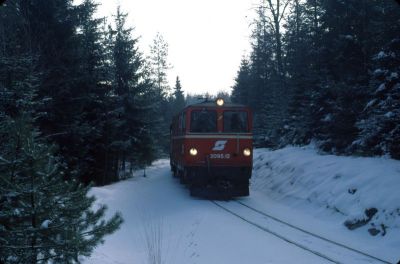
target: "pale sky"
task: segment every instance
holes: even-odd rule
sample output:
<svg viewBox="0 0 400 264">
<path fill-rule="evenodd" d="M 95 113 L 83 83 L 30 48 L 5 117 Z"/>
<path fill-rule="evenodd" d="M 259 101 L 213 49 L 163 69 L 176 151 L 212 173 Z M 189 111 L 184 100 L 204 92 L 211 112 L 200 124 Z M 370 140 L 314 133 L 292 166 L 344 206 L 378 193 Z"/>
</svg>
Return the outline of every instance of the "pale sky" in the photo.
<svg viewBox="0 0 400 264">
<path fill-rule="evenodd" d="M 140 50 L 147 55 L 157 31 L 161 34 L 169 45 L 169 62 L 173 67 L 168 73 L 170 87 L 174 86 L 177 74 L 180 78 L 183 90 L 187 93 L 203 93 L 208 92 L 215 95 L 218 91 L 231 91 L 242 56 L 250 51 L 249 37 L 251 32 L 250 24 L 255 12 L 254 7 L 260 0 L 134 0 L 96 0 L 101 4 L 97 12 L 102 16 L 109 16 L 116 13 L 116 7 L 119 3 L 123 11 L 129 13 L 128 24 L 135 27 L 134 37 L 140 36 L 139 45 Z"/>
</svg>

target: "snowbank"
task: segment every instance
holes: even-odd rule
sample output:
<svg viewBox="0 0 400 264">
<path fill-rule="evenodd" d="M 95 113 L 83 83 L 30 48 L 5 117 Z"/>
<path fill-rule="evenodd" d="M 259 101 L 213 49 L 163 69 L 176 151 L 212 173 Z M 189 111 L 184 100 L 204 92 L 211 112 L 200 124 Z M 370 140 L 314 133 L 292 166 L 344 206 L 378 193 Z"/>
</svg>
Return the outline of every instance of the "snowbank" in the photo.
<svg viewBox="0 0 400 264">
<path fill-rule="evenodd" d="M 288 147 L 280 150 L 272 151 L 265 149 L 256 149 L 254 155 L 254 165 L 252 183 L 252 189 L 262 192 L 275 200 L 286 201 L 293 207 L 303 207 L 311 204 L 322 210 L 325 215 L 329 211 L 341 215 L 341 223 L 351 230 L 356 229 L 360 232 L 367 232 L 375 236 L 384 236 L 391 232 L 398 233 L 400 229 L 400 161 L 383 158 L 343 157 L 331 155 L 321 155 L 312 147 Z"/>
<path fill-rule="evenodd" d="M 217 264 L 226 263 L 232 264 L 247 263 L 328 263 L 319 257 L 265 232 L 231 215 L 207 200 L 190 197 L 188 190 L 170 175 L 169 160 L 159 160 L 145 170 L 147 177 L 143 177 L 143 171 L 135 171 L 133 178 L 107 186 L 92 188 L 91 193 L 97 197 L 97 204 L 107 204 L 110 210 L 106 213 L 110 216 L 117 211 L 121 212 L 125 221 L 120 230 L 107 237 L 105 243 L 96 248 L 92 256 L 81 259 L 84 264 L 133 263 L 154 263 L 154 258 L 159 259 L 158 263 L 190 264 L 197 263 Z M 397 189 L 400 185 L 400 162 L 382 158 L 357 158 L 320 155 L 311 147 L 305 148 L 287 148 L 276 151 L 257 149 L 254 154 L 254 168 L 249 197 L 236 198 L 242 202 L 294 225 L 324 237 L 394 263 L 399 261 L 400 236 L 399 219 L 400 195 Z M 305 235 L 298 237 L 283 226 L 278 229 L 282 236 L 292 239 L 298 239 L 305 245 L 322 253 L 340 255 L 340 251 L 325 248 Z M 359 256 L 348 255 L 344 251 L 340 259 L 348 259 L 339 263 L 372 263 Z M 274 228 L 274 223 L 259 216 L 246 215 L 252 220 L 259 221 L 268 228 Z M 244 206 L 228 200 L 225 205 L 238 210 L 243 210 Z M 374 237 L 367 230 L 373 228 L 378 232 Z M 350 231 L 344 224 L 347 220 L 354 229 Z"/>
</svg>

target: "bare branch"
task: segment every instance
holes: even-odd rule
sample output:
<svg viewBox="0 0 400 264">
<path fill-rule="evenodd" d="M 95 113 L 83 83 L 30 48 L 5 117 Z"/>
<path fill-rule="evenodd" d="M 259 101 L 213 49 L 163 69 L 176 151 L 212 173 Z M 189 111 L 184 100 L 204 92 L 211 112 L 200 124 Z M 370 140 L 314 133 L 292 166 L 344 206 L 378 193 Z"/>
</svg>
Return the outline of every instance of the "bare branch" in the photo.
<svg viewBox="0 0 400 264">
<path fill-rule="evenodd" d="M 271 29 L 273 34 L 277 33 L 276 32 L 276 29 L 274 23 L 274 21 L 269 17 L 267 17 L 267 21 L 266 21 L 269 25 Z"/>
<path fill-rule="evenodd" d="M 276 10 L 275 9 L 273 5 L 272 0 L 267 0 L 267 2 L 269 5 L 269 9 L 271 12 L 271 13 L 274 18 L 275 21 L 277 18 Z"/>
<path fill-rule="evenodd" d="M 279 24 L 284 16 L 286 9 L 288 6 L 290 2 L 290 0 L 287 0 L 285 3 L 283 10 L 278 20 L 278 22 Z"/>
</svg>

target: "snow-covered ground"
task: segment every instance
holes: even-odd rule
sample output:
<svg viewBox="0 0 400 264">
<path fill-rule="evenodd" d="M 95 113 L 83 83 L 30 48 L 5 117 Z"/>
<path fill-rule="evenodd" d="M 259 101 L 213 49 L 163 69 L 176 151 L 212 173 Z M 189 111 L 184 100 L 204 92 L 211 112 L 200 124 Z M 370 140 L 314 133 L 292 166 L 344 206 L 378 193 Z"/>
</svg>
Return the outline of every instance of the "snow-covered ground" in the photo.
<svg viewBox="0 0 400 264">
<path fill-rule="evenodd" d="M 331 155 L 319 155 L 313 147 L 290 147 L 275 151 L 269 151 L 265 149 L 256 149 L 254 157 L 252 188 L 252 203 L 254 207 L 263 208 L 279 217 L 308 230 L 316 230 L 317 233 L 370 253 L 395 263 L 400 260 L 400 161 L 384 158 L 342 157 Z M 274 201 L 274 205 L 264 203 L 264 195 L 268 197 L 268 201 Z M 289 208 L 293 212 L 287 212 L 282 206 Z M 372 217 L 366 215 L 377 211 Z M 297 216 L 307 214 L 305 218 Z M 272 208 L 275 204 L 278 208 Z"/>
<path fill-rule="evenodd" d="M 400 260 L 400 162 L 382 158 L 358 158 L 318 155 L 314 149 L 308 148 L 287 148 L 276 151 L 257 149 L 254 154 L 254 167 L 250 196 L 238 200 L 299 227 L 394 263 Z M 132 179 L 101 188 L 93 188 L 92 192 L 98 199 L 98 203 L 106 203 L 109 207 L 109 214 L 118 211 L 122 212 L 125 222 L 120 230 L 106 238 L 105 243 L 97 248 L 92 256 L 84 261 L 88 264 L 157 263 L 172 264 L 269 263 L 328 263 L 330 262 L 257 228 L 228 213 L 209 201 L 190 197 L 188 191 L 175 179 L 170 175 L 168 160 L 159 160 L 146 170 L 146 178 L 142 177 L 143 172 L 137 171 Z M 265 220 L 264 227 L 268 229 L 273 228 L 287 238 L 296 240 L 295 235 Z M 369 263 L 361 259 L 349 257 L 343 261 L 344 253 L 340 262 L 347 263 Z M 309 247 L 321 250 L 322 246 L 304 237 Z M 220 202 L 229 208 L 241 210 L 234 202 Z M 364 211 L 369 209 L 369 216 L 374 212 L 373 207 L 378 211 L 369 220 Z M 351 231 L 343 224 L 347 221 L 355 229 Z M 378 233 L 373 237 L 367 229 L 374 229 Z M 243 211 L 246 216 L 255 219 L 249 212 Z"/>
</svg>

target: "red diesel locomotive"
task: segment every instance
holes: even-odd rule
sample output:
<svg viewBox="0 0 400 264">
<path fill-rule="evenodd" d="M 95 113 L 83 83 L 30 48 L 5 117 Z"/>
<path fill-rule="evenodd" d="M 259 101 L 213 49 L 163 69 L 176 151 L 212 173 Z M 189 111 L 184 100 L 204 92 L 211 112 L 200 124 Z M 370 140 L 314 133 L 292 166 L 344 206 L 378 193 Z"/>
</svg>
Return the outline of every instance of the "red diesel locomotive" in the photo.
<svg viewBox="0 0 400 264">
<path fill-rule="evenodd" d="M 252 171 L 252 114 L 249 108 L 243 105 L 235 104 L 225 104 L 223 99 L 218 99 L 214 102 L 207 101 L 188 106 L 181 111 L 178 115 L 174 117 L 171 126 L 171 147 L 170 156 L 171 170 L 174 176 L 179 177 L 181 181 L 189 186 L 191 195 L 201 196 L 213 193 L 222 194 L 229 197 L 249 195 L 249 181 Z"/>
</svg>

